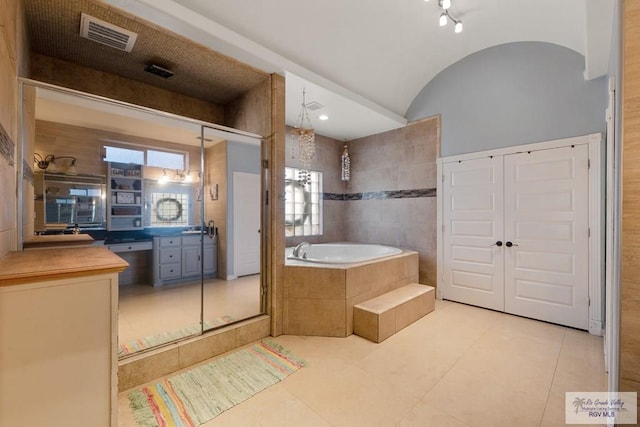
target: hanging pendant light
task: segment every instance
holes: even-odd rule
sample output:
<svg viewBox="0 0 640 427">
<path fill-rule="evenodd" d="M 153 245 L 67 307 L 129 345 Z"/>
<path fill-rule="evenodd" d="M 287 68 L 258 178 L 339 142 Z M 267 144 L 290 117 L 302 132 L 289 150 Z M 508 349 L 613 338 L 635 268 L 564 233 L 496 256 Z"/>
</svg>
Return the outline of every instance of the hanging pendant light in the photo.
<svg viewBox="0 0 640 427">
<path fill-rule="evenodd" d="M 346 182 L 350 181 L 350 159 L 347 144 L 345 143 L 343 150 L 343 152 L 341 158 L 341 180 Z"/>
<path fill-rule="evenodd" d="M 303 88 L 302 104 L 302 108 L 298 117 L 295 127 L 291 132 L 298 141 L 298 149 L 299 159 L 302 165 L 298 178 L 298 180 L 301 184 L 305 185 L 309 183 L 310 176 L 311 162 L 315 155 L 315 134 L 309 116 L 305 98 L 306 92 Z"/>
</svg>

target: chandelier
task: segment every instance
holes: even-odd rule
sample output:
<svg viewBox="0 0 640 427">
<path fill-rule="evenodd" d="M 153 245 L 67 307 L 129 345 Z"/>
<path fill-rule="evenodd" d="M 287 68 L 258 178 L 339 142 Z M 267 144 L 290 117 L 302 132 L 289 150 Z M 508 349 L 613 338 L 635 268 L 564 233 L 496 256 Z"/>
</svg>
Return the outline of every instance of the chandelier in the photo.
<svg viewBox="0 0 640 427">
<path fill-rule="evenodd" d="M 346 142 L 343 149 L 343 152 L 341 158 L 341 180 L 346 182 L 350 180 L 350 163 L 351 163 L 347 146 Z"/>
<path fill-rule="evenodd" d="M 310 180 L 311 161 L 315 155 L 315 134 L 309 116 L 305 100 L 306 91 L 303 88 L 302 101 L 302 107 L 294 128 L 291 132 L 296 138 L 298 142 L 298 149 L 299 159 L 301 163 L 301 168 L 298 177 L 298 181 L 304 185 L 308 184 Z"/>
</svg>

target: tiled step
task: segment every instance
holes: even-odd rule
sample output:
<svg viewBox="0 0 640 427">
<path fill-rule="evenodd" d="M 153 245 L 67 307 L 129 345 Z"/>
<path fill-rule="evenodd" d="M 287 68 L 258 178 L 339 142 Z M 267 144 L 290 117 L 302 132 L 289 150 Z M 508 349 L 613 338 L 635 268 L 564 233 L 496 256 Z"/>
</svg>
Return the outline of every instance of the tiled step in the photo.
<svg viewBox="0 0 640 427">
<path fill-rule="evenodd" d="M 354 333 L 375 342 L 381 342 L 397 332 L 434 310 L 435 300 L 435 288 L 430 286 L 412 283 L 361 303 L 354 306 L 353 319 L 353 325 Z"/>
</svg>

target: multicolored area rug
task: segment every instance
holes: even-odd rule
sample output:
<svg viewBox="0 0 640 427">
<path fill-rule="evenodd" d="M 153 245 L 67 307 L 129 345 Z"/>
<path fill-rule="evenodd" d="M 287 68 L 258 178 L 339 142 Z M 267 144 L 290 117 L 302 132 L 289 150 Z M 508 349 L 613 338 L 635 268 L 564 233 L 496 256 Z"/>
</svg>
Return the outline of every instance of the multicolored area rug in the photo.
<svg viewBox="0 0 640 427">
<path fill-rule="evenodd" d="M 230 353 L 206 364 L 165 379 L 157 383 L 131 392 L 128 396 L 138 426 L 145 427 L 165 426 L 170 427 L 196 427 L 217 416 L 223 412 L 282 380 L 302 367 L 305 363 L 273 341 L 263 341 Z"/>
<path fill-rule="evenodd" d="M 181 339 L 187 337 L 200 334 L 201 330 L 200 323 L 196 323 L 187 327 L 172 331 L 165 332 L 158 334 L 152 335 L 128 342 L 119 344 L 118 355 L 120 357 L 133 353 Z M 204 330 L 224 325 L 236 321 L 233 317 L 226 315 L 213 320 L 204 322 Z"/>
</svg>

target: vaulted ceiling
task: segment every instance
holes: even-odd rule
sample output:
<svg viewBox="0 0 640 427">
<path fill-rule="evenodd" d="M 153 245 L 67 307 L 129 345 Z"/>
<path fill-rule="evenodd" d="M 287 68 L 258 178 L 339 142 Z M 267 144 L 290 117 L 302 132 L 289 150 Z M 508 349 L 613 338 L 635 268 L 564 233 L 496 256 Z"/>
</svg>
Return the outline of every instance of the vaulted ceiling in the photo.
<svg viewBox="0 0 640 427">
<path fill-rule="evenodd" d="M 406 122 L 404 115 L 418 92 L 436 75 L 466 56 L 492 46 L 519 41 L 536 41 L 553 43 L 573 50 L 585 56 L 585 79 L 591 79 L 607 74 L 613 17 L 613 1 L 607 0 L 452 0 L 451 15 L 463 22 L 464 32 L 454 33 L 451 23 L 442 28 L 437 23 L 441 11 L 437 0 L 323 0 L 273 0 L 261 2 L 253 0 L 106 0 L 94 4 L 86 0 L 25 0 L 31 36 L 36 50 L 63 57 L 78 49 L 86 65 L 138 79 L 158 79 L 141 71 L 140 63 L 151 60 L 164 61 L 176 74 L 173 85 L 192 83 L 197 89 L 193 95 L 223 103 L 255 84 L 268 73 L 281 73 L 287 77 L 287 123 L 293 125 L 300 109 L 302 87 L 307 90 L 307 102 L 314 101 L 324 106 L 312 114 L 313 125 L 319 133 L 339 139 L 350 139 L 403 126 Z M 142 34 L 132 54 L 110 52 L 107 48 L 77 37 L 79 15 L 83 9 L 113 23 Z M 317 119 L 318 113 L 327 113 L 329 120 L 322 122 Z M 189 88 L 166 88 L 188 94 Z M 176 36 L 170 36 L 159 28 L 167 29 Z"/>
</svg>

